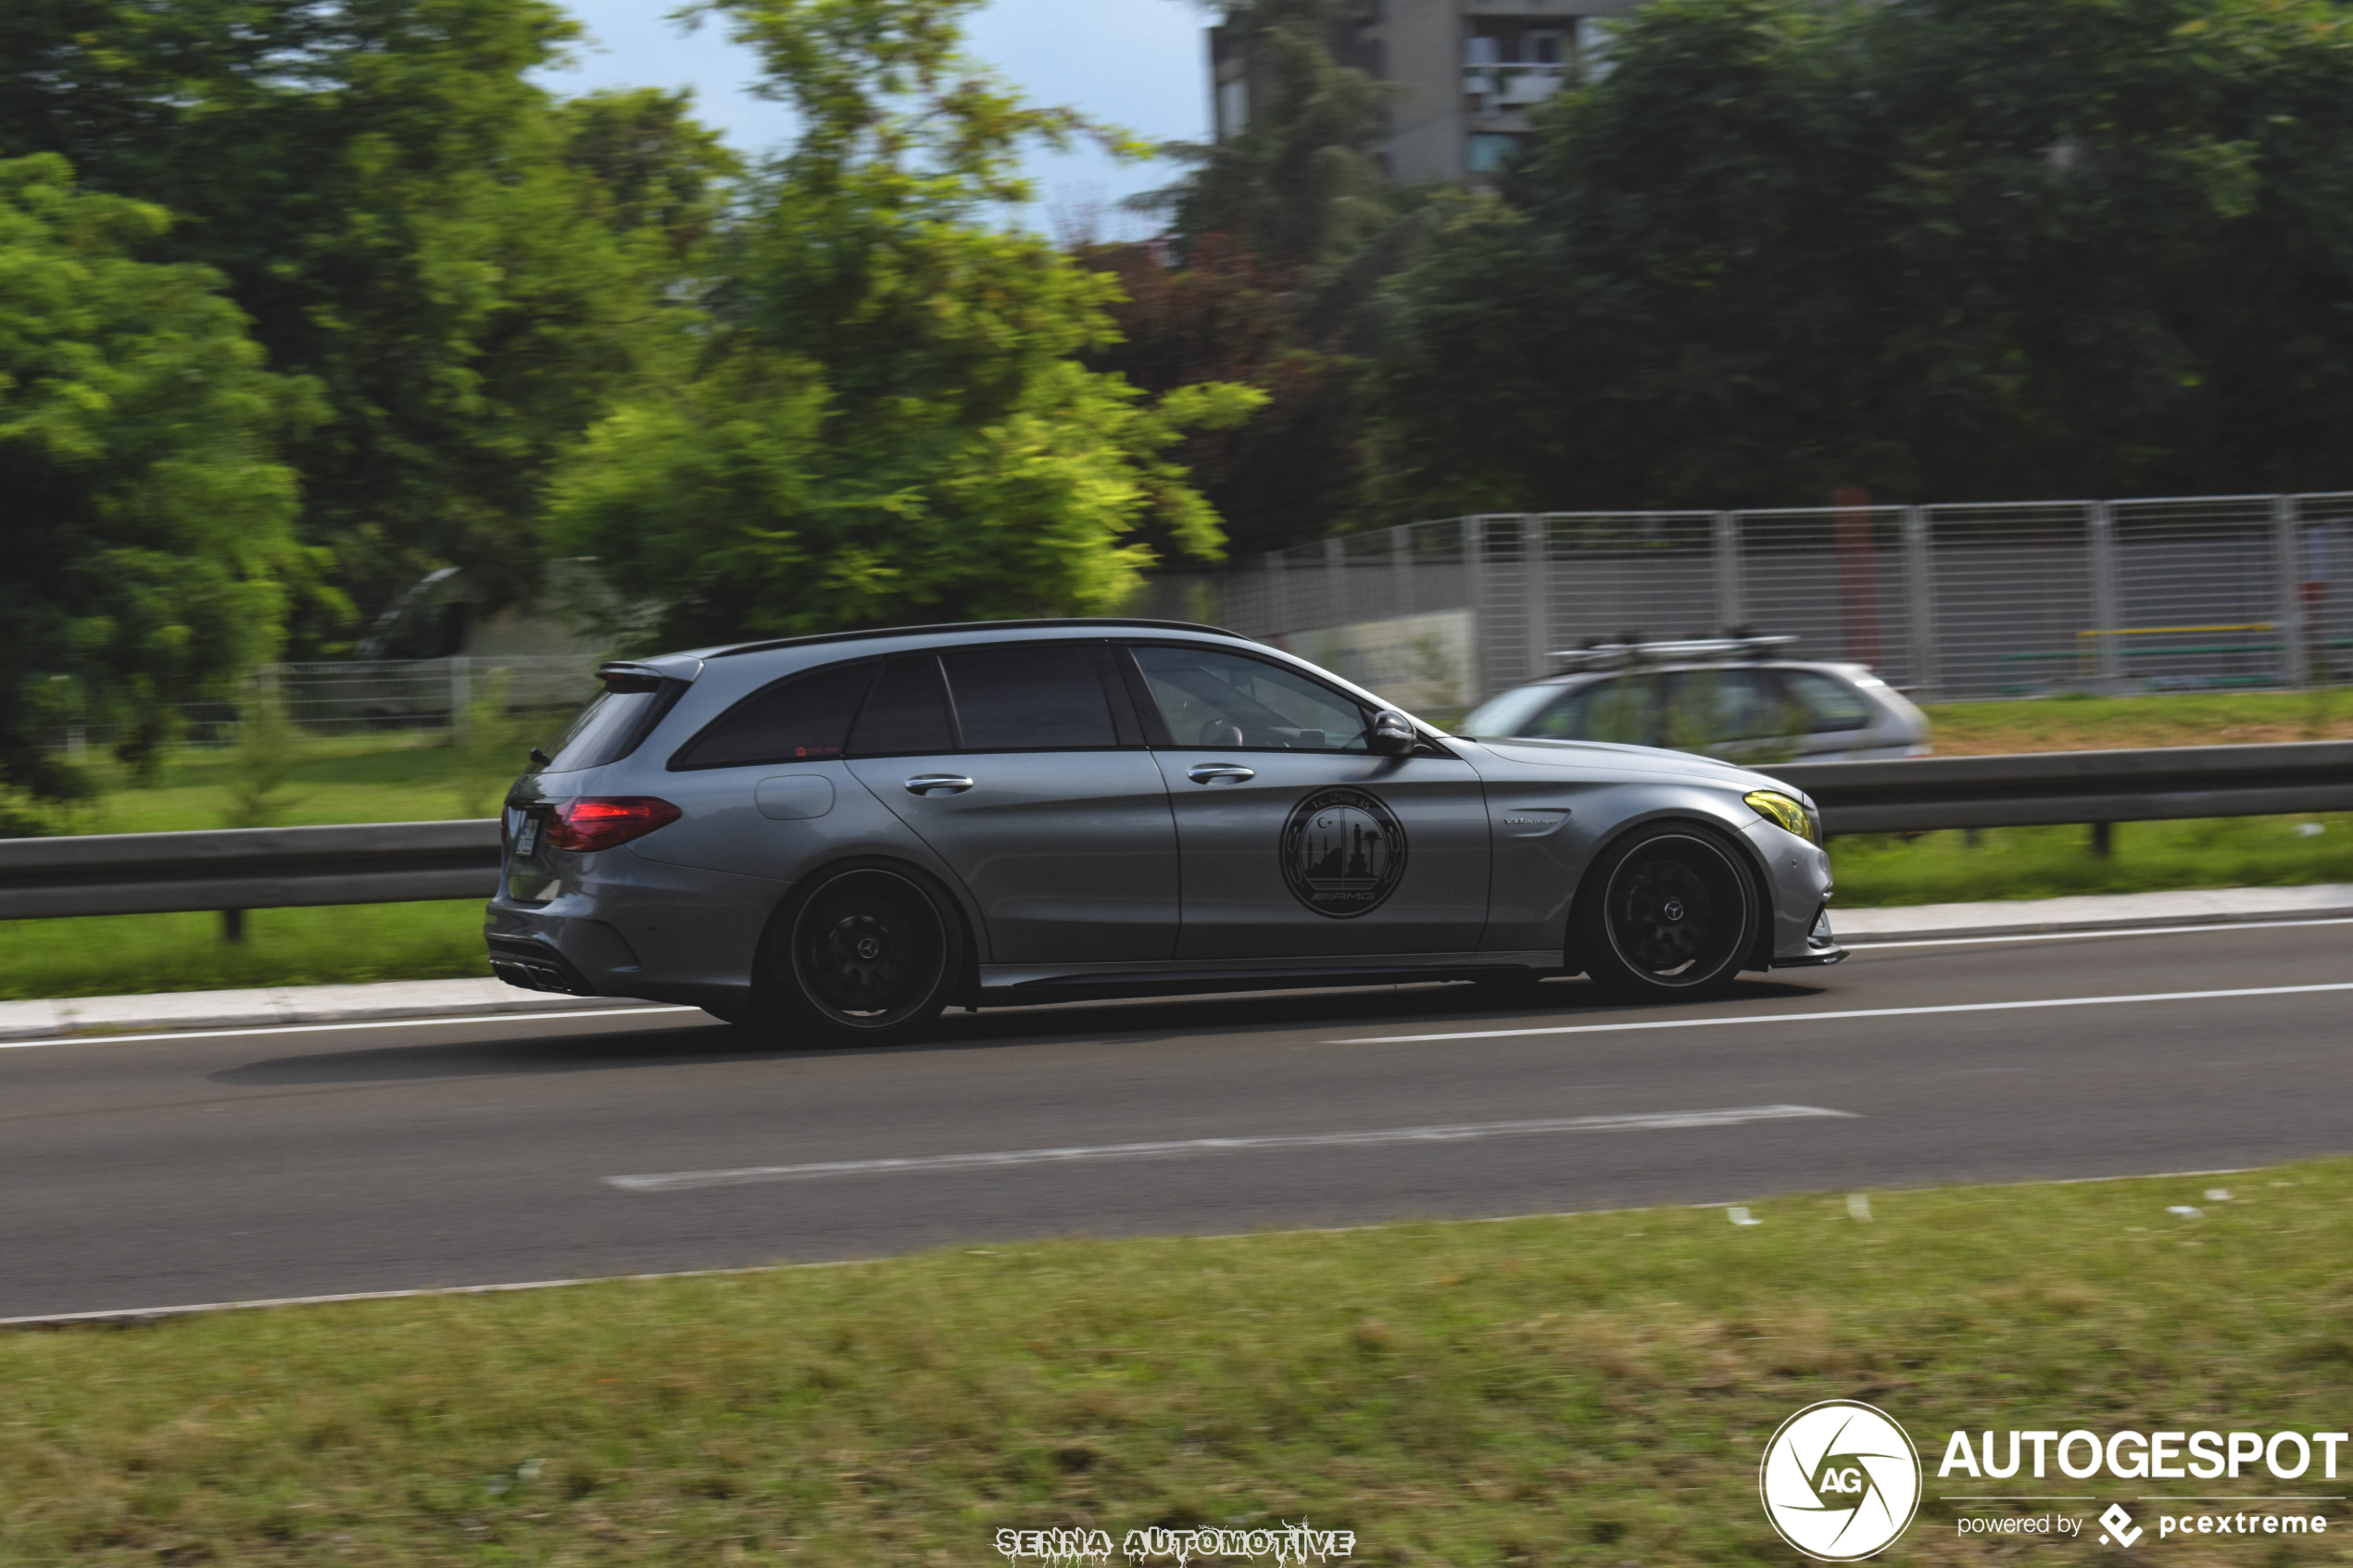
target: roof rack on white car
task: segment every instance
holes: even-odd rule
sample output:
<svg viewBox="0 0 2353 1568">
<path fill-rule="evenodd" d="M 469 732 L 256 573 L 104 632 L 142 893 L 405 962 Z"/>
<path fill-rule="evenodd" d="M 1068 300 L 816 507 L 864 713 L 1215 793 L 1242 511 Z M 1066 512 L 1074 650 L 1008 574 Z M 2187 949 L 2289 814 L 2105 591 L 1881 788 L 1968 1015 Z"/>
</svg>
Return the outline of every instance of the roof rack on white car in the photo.
<svg viewBox="0 0 2353 1568">
<path fill-rule="evenodd" d="M 1664 660 L 1714 658 L 1738 658 L 1763 659 L 1799 641 L 1793 633 L 1649 642 L 1620 642 L 1552 652 L 1549 656 L 1569 670 L 1622 667 Z"/>
</svg>

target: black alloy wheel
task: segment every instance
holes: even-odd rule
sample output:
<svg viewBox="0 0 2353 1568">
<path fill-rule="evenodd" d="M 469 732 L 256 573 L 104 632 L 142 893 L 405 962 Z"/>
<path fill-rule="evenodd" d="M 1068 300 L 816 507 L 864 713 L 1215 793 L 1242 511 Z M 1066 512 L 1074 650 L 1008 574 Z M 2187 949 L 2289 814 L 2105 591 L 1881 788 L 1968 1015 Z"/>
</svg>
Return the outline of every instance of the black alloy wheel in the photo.
<svg viewBox="0 0 2353 1568">
<path fill-rule="evenodd" d="M 909 875 L 878 868 L 837 872 L 812 890 L 790 915 L 768 986 L 787 1034 L 871 1044 L 894 1042 L 912 1034 L 939 1012 L 962 965 L 961 926 L 941 897 Z"/>
<path fill-rule="evenodd" d="M 1594 893 L 1582 901 L 1579 940 L 1586 970 L 1599 986 L 1617 996 L 1650 999 L 1687 999 L 1718 991 L 1737 975 L 1755 940 L 1762 902 L 1737 850 L 1705 828 L 1663 823 L 1639 832 L 1609 852 L 1595 869 Z"/>
</svg>

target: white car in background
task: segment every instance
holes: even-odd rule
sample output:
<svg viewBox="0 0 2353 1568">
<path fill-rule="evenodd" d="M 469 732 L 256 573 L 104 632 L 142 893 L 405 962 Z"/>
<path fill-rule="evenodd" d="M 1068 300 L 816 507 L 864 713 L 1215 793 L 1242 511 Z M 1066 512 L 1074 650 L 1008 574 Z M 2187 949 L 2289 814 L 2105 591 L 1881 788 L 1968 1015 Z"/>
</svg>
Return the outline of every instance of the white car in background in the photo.
<svg viewBox="0 0 2353 1568">
<path fill-rule="evenodd" d="M 1880 759 L 1927 754 L 1931 722 L 1922 710 L 1861 663 L 1795 661 L 1774 654 L 1795 640 L 1783 636 L 1613 645 L 1554 655 L 1572 667 L 1554 676 L 1504 692 L 1475 709 L 1453 732 L 1466 737 L 1596 741 L 1692 751 L 1754 766 L 1775 762 Z"/>
</svg>

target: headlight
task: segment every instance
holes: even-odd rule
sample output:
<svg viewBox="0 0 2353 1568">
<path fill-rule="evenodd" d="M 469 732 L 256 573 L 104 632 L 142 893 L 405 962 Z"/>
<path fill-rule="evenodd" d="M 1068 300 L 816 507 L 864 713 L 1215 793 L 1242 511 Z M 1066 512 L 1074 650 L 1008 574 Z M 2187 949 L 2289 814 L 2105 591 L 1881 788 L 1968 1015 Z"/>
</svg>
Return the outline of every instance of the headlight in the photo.
<svg viewBox="0 0 2353 1568">
<path fill-rule="evenodd" d="M 1760 790 L 1749 793 L 1743 797 L 1758 813 L 1793 834 L 1818 843 L 1818 839 L 1805 807 L 1791 796 L 1777 791 Z"/>
</svg>

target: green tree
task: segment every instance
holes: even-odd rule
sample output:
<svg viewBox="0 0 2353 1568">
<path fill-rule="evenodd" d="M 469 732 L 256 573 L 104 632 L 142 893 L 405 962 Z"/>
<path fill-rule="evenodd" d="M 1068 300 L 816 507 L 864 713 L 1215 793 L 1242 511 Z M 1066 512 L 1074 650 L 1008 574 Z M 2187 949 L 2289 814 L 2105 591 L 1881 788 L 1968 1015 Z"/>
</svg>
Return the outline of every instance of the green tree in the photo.
<svg viewBox="0 0 2353 1568">
<path fill-rule="evenodd" d="M 1219 553 L 1216 518 L 1162 453 L 1186 428 L 1240 420 L 1259 399 L 1246 389 L 1213 383 L 1178 386 L 1154 400 L 1076 358 L 1109 339 L 1114 283 L 1003 220 L 1028 193 L 1016 169 L 1023 143 L 1064 138 L 1084 129 L 1068 114 L 1024 106 L 960 55 L 958 20 L 974 0 L 738 0 L 716 8 L 765 61 L 767 91 L 794 104 L 803 121 L 800 142 L 756 182 L 724 244 L 700 349 L 594 427 L 554 488 L 553 524 L 565 547 L 594 556 L 624 597 L 659 596 L 668 608 L 654 634 L 672 644 L 920 619 L 1112 611 L 1130 594 L 1151 553 L 1134 534 L 1149 520 L 1176 548 L 1206 559 Z"/>
<path fill-rule="evenodd" d="M 1439 189 L 1393 187 L 1380 167 L 1392 90 L 1363 69 L 1356 42 L 1363 0 L 1235 0 L 1220 6 L 1222 47 L 1247 64 L 1248 125 L 1214 143 L 1162 148 L 1192 166 L 1182 179 L 1137 204 L 1167 216 L 1168 233 L 1151 245 L 1082 246 L 1082 262 L 1117 276 L 1126 296 L 1114 309 L 1120 340 L 1088 358 L 1153 391 L 1204 375 L 1242 382 L 1267 394 L 1267 408 L 1238 428 L 1191 436 L 1176 453 L 1223 518 L 1235 550 L 1252 554 L 1355 527 L 1379 514 L 1370 366 L 1379 340 L 1386 282 L 1426 250 L 1429 236 L 1460 196 Z"/>
<path fill-rule="evenodd" d="M 1841 483 L 1919 500 L 2333 486 L 2353 482 L 2344 431 L 2353 410 L 2353 41 L 2344 10 L 2321 0 L 1919 0 L 1838 8 L 1803 0 L 1655 0 L 1620 26 L 1607 79 L 1564 96 L 1496 200 L 1457 222 L 1403 286 L 1384 375 L 1401 482 L 1426 510 L 1822 502 Z"/>
<path fill-rule="evenodd" d="M 1222 32 L 1248 65 L 1249 124 L 1221 142 L 1163 148 L 1196 166 L 1190 176 L 1145 201 L 1171 214 L 1171 236 L 1184 259 L 1212 243 L 1266 265 L 1289 267 L 1345 261 L 1394 216 L 1377 150 L 1388 132 L 1389 89 L 1365 70 L 1341 60 L 1334 45 L 1352 37 L 1362 7 L 1358 0 L 1237 0 L 1221 7 Z"/>
<path fill-rule="evenodd" d="M 296 475 L 271 456 L 271 441 L 312 410 L 307 385 L 266 371 L 242 316 L 207 268 L 139 259 L 162 240 L 168 219 L 155 207 L 76 190 L 66 160 L 47 155 L 0 162 L 0 486 L 8 547 L 0 552 L 0 781 L 50 798 L 72 795 L 76 778 L 56 751 L 70 723 L 120 734 L 123 756 L 144 763 L 171 733 L 175 704 L 216 694 L 274 648 L 283 613 L 283 571 L 297 561 L 291 526 L 296 505 Z"/>
<path fill-rule="evenodd" d="M 676 95 L 623 93 L 559 107 L 527 75 L 555 59 L 578 29 L 547 0 L 29 0 L 0 14 L 0 152 L 60 151 L 74 160 L 87 186 L 168 205 L 178 216 L 169 254 L 219 270 L 276 368 L 318 378 L 333 415 L 286 449 L 304 480 L 303 538 L 333 549 L 333 583 L 371 612 L 434 565 L 459 563 L 493 594 L 529 592 L 536 575 L 535 515 L 547 467 L 660 346 L 678 313 L 664 307 L 712 220 L 730 163 Z M 351 608 L 325 592 L 296 605 L 295 640 L 308 649 L 346 634 Z"/>
</svg>

